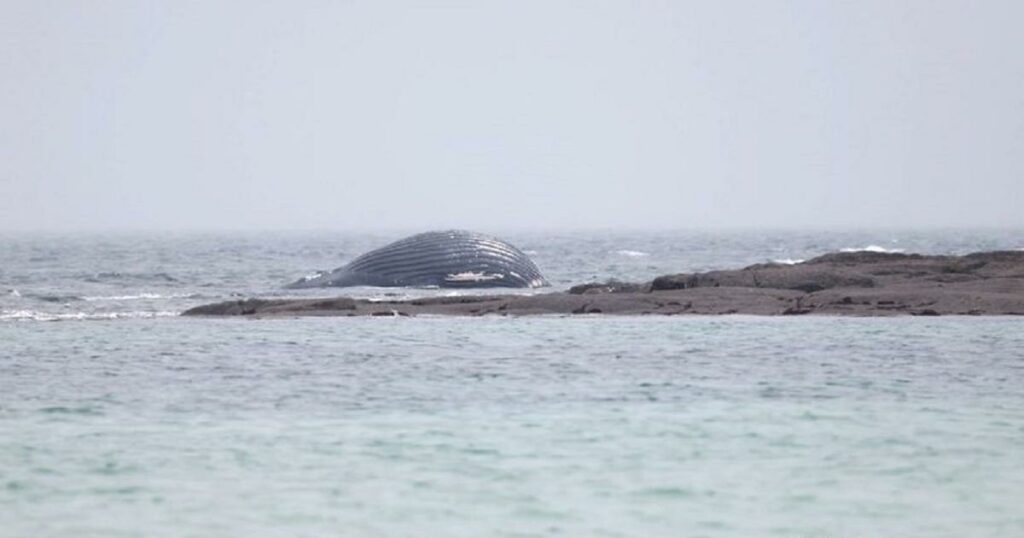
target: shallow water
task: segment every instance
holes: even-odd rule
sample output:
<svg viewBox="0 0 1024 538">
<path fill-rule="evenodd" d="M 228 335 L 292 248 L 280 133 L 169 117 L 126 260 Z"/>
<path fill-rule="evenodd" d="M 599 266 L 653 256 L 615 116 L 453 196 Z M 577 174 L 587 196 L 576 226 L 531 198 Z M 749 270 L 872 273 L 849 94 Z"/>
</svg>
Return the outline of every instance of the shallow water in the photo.
<svg viewBox="0 0 1024 538">
<path fill-rule="evenodd" d="M 285 267 L 312 257 L 309 237 L 290 248 L 308 254 L 280 255 L 287 239 L 147 238 L 70 238 L 51 261 L 30 261 L 28 253 L 47 249 L 32 238 L 7 239 L 2 284 L 20 294 L 2 305 L 6 313 L 29 305 L 36 314 L 0 321 L 0 536 L 1024 536 L 1024 319 L 959 317 L 882 319 L 717 317 L 601 317 L 221 320 L 147 317 L 232 293 L 272 293 L 296 272 Z M 659 255 L 657 238 L 627 242 L 594 237 L 591 242 L 550 239 L 533 246 L 577 252 L 540 265 L 558 282 L 577 281 L 603 263 L 625 278 L 663 272 L 684 254 Z M 802 238 L 784 238 L 781 251 L 725 235 L 717 263 L 711 251 L 688 259 L 689 267 L 724 266 L 817 253 Z M 813 243 L 838 247 L 877 243 L 878 238 L 828 236 Z M 84 298 L 63 303 L 33 298 L 47 293 Z M 996 243 L 1008 249 L 1022 236 L 1007 232 Z M 113 297 L 159 295 L 146 298 L 87 300 L 90 295 Z M 932 237 L 933 250 L 957 248 Z M 186 258 L 204 252 L 204 262 L 190 265 Z M 267 263 L 247 277 L 242 267 Z M 111 268 L 122 277 L 95 277 Z"/>
</svg>

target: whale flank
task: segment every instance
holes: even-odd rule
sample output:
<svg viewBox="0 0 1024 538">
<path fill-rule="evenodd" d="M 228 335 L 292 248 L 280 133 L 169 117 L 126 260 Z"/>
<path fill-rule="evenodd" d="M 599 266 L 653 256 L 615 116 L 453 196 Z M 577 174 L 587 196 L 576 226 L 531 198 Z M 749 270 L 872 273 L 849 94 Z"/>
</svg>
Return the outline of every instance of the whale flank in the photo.
<svg viewBox="0 0 1024 538">
<path fill-rule="evenodd" d="M 440 287 L 444 288 L 477 287 L 535 288 L 549 285 L 532 260 L 518 248 L 498 238 L 479 233 L 459 230 L 447 230 L 422 233 L 405 238 L 364 254 L 344 266 L 329 272 L 318 273 L 301 279 L 287 286 L 291 288 L 366 286 L 397 287 Z"/>
</svg>

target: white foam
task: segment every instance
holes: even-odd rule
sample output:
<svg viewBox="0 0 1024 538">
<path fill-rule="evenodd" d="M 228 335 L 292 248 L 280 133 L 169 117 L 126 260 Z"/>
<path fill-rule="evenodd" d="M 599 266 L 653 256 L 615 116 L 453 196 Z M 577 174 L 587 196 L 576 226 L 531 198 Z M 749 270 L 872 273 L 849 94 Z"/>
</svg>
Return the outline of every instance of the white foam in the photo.
<svg viewBox="0 0 1024 538">
<path fill-rule="evenodd" d="M 840 252 L 863 252 L 886 253 L 900 253 L 904 252 L 904 249 L 890 249 L 877 245 L 872 244 L 864 247 L 856 248 L 844 248 L 840 249 Z"/>
<path fill-rule="evenodd" d="M 172 294 L 142 293 L 141 294 L 106 296 L 90 296 L 82 297 L 83 300 L 88 301 L 114 301 L 135 300 L 189 298 L 193 294 Z"/>
<path fill-rule="evenodd" d="M 16 310 L 12 311 L 0 311 L 0 322 L 5 321 L 63 321 L 96 320 L 128 319 L 151 318 L 178 316 L 179 312 L 164 311 L 160 312 L 118 312 L 96 313 L 79 312 L 69 313 L 54 313 L 25 310 Z"/>
<path fill-rule="evenodd" d="M 15 297 L 21 297 L 21 295 L 17 289 L 11 289 L 7 292 L 9 296 Z"/>
<path fill-rule="evenodd" d="M 772 259 L 771 262 L 776 264 L 789 265 L 794 265 L 799 264 L 804 262 L 806 260 L 802 259 L 785 258 L 783 259 Z"/>
<path fill-rule="evenodd" d="M 642 257 L 650 255 L 646 252 L 631 250 L 617 250 L 616 254 L 629 257 Z"/>
</svg>

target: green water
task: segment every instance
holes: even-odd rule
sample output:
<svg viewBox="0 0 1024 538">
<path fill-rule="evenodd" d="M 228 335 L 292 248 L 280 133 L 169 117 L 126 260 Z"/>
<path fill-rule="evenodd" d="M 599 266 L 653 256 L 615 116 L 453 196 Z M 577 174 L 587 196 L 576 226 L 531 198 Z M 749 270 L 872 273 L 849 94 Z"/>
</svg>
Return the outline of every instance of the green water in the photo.
<svg viewBox="0 0 1024 538">
<path fill-rule="evenodd" d="M 1024 528 L 1024 320 L 1014 318 L 860 319 L 816 318 L 592 318 L 505 319 L 302 319 L 277 321 L 164 319 L 0 323 L 0 536 L 1018 536 Z"/>
</svg>

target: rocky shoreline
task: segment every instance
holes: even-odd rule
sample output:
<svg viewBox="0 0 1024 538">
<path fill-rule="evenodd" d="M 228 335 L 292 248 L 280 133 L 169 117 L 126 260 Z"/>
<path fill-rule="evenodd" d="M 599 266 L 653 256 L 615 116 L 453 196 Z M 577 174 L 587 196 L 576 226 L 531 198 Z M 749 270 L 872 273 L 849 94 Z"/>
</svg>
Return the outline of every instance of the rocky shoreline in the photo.
<svg viewBox="0 0 1024 538">
<path fill-rule="evenodd" d="M 342 297 L 315 299 L 252 299 L 223 302 L 195 307 L 182 314 L 188 316 L 242 316 L 267 317 L 316 316 L 401 316 L 434 315 L 467 316 L 497 315 L 514 316 L 551 314 L 674 315 L 750 314 L 755 315 L 800 315 L 809 314 L 857 316 L 1024 315 L 1024 251 L 996 251 L 954 256 L 866 252 L 831 253 L 795 265 L 759 264 L 740 269 L 666 275 L 644 283 L 611 282 L 583 284 L 565 291 L 533 295 L 479 295 L 436 297 L 397 301 L 374 301 Z"/>
</svg>

